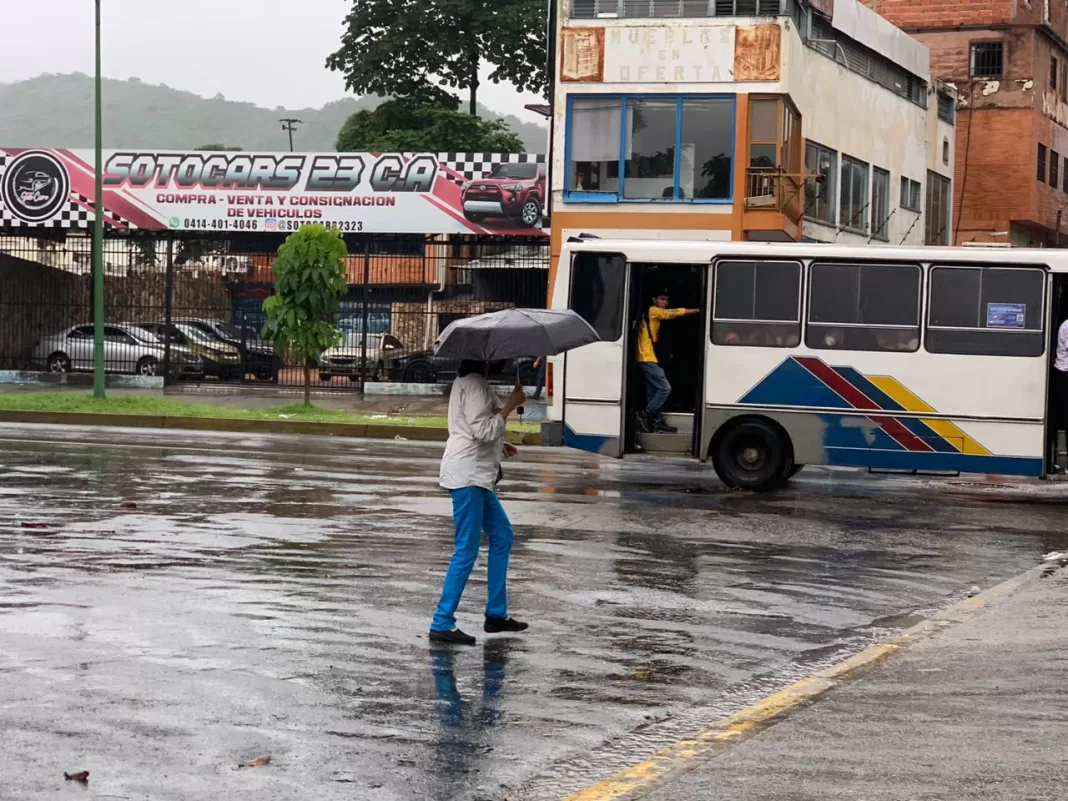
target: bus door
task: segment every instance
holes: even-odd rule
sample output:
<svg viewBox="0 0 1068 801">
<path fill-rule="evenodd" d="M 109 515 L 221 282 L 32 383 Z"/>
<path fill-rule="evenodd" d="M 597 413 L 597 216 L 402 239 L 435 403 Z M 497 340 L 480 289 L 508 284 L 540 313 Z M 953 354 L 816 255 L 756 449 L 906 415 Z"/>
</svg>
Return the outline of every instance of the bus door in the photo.
<svg viewBox="0 0 1068 801">
<path fill-rule="evenodd" d="M 626 399 L 625 384 L 627 357 L 630 346 L 630 335 L 625 324 L 629 293 L 629 284 L 626 258 L 620 254 L 578 252 L 574 255 L 570 272 L 569 306 L 590 323 L 601 337 L 600 341 L 566 353 L 564 357 L 563 406 L 564 442 L 566 446 L 614 457 L 623 456 Z"/>
</svg>

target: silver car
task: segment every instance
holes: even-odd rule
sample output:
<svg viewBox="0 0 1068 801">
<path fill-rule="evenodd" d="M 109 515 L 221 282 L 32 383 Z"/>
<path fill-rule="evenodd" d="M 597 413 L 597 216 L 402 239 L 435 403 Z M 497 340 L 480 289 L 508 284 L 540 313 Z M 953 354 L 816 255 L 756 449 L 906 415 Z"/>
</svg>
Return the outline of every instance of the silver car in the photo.
<svg viewBox="0 0 1068 801">
<path fill-rule="evenodd" d="M 362 374 L 361 361 L 363 345 L 363 335 L 359 333 L 346 333 L 339 345 L 323 352 L 318 361 L 320 380 L 329 381 L 334 377 L 346 377 L 354 381 Z M 403 345 L 395 336 L 379 334 L 367 334 L 367 361 L 369 378 L 376 381 L 388 374 L 394 359 L 403 353 Z"/>
<path fill-rule="evenodd" d="M 106 372 L 153 376 L 161 375 L 165 354 L 165 344 L 150 331 L 131 324 L 105 324 L 104 329 L 104 359 Z M 44 337 L 34 349 L 34 363 L 43 364 L 52 373 L 87 372 L 94 370 L 94 325 L 88 324 L 73 327 Z M 175 373 L 182 376 L 192 376 L 203 373 L 203 360 L 187 350 L 171 347 L 171 359 Z"/>
</svg>

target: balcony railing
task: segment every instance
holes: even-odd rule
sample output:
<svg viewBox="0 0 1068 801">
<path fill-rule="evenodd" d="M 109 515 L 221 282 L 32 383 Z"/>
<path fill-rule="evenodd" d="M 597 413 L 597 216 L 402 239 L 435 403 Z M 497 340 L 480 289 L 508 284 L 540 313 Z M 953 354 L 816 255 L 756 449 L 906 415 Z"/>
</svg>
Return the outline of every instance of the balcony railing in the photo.
<svg viewBox="0 0 1068 801">
<path fill-rule="evenodd" d="M 783 214 L 788 218 L 795 221 L 800 219 L 802 210 L 802 191 L 804 184 L 804 176 L 786 174 L 779 168 L 748 168 L 746 174 L 745 208 L 754 211 L 775 211 Z"/>
<path fill-rule="evenodd" d="M 576 19 L 635 18 L 696 18 L 715 17 L 782 16 L 792 13 L 793 0 L 571 0 L 571 17 Z"/>
</svg>

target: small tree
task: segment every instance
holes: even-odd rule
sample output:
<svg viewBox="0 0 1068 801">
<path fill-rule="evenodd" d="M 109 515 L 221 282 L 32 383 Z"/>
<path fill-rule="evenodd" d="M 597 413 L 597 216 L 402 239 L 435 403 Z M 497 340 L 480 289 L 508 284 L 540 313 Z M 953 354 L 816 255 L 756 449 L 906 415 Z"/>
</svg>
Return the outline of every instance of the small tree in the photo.
<svg viewBox="0 0 1068 801">
<path fill-rule="evenodd" d="M 319 357 L 323 351 L 337 345 L 342 337 L 335 324 L 341 298 L 348 292 L 345 264 L 347 249 L 340 232 L 316 224 L 304 226 L 289 236 L 280 248 L 274 265 L 275 293 L 262 304 L 268 318 L 263 330 L 264 337 L 272 341 L 279 352 L 293 355 L 304 367 L 305 405 L 310 405 L 311 370 L 308 362 Z"/>
</svg>

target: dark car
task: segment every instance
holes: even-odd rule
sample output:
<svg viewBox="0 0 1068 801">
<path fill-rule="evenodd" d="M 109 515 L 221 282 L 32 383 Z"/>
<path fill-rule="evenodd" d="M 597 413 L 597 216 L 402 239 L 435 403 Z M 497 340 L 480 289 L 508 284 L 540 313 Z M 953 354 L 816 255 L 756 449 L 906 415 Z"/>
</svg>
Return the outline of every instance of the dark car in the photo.
<svg viewBox="0 0 1068 801">
<path fill-rule="evenodd" d="M 454 380 L 459 364 L 453 359 L 438 357 L 431 350 L 396 357 L 391 365 L 390 375 L 392 380 L 407 383 L 434 383 Z M 507 360 L 502 372 L 489 375 L 489 381 L 496 383 L 511 383 L 515 381 L 518 366 L 519 377 L 524 386 L 533 386 L 536 382 L 537 372 L 532 359 L 526 358 L 515 360 Z"/>
<path fill-rule="evenodd" d="M 253 374 L 259 380 L 276 380 L 281 366 L 281 360 L 276 354 L 271 344 L 261 339 L 257 331 L 249 326 L 240 326 L 214 319 L 181 317 L 172 319 L 174 323 L 191 326 L 216 340 L 233 346 L 239 351 L 243 359 L 245 372 Z"/>
<path fill-rule="evenodd" d="M 478 224 L 489 217 L 512 218 L 525 227 L 535 227 L 541 218 L 546 192 L 546 169 L 544 164 L 528 163 L 507 163 L 496 165 L 489 176 L 465 183 L 461 190 L 461 200 L 465 218 Z"/>
<path fill-rule="evenodd" d="M 235 380 L 240 378 L 241 366 L 241 355 L 237 348 L 230 344 L 213 338 L 193 326 L 184 323 L 174 322 L 169 325 L 162 322 L 144 324 L 143 327 L 153 333 L 162 341 L 170 341 L 171 344 L 196 354 L 203 360 L 204 374 L 222 380 Z"/>
</svg>

